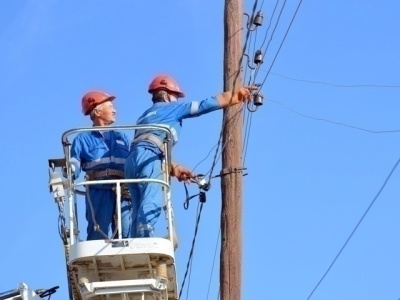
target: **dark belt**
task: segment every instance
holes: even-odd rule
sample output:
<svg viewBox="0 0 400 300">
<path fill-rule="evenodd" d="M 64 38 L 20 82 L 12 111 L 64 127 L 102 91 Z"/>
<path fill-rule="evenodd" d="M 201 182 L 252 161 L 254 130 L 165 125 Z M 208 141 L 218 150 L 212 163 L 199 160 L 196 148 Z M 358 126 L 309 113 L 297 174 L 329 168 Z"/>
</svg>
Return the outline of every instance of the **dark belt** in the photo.
<svg viewBox="0 0 400 300">
<path fill-rule="evenodd" d="M 87 175 L 89 176 L 90 180 L 95 180 L 106 177 L 112 177 L 116 178 L 123 179 L 125 178 L 124 173 L 124 171 L 113 169 L 106 169 L 104 170 L 91 170 L 86 172 Z"/>
</svg>

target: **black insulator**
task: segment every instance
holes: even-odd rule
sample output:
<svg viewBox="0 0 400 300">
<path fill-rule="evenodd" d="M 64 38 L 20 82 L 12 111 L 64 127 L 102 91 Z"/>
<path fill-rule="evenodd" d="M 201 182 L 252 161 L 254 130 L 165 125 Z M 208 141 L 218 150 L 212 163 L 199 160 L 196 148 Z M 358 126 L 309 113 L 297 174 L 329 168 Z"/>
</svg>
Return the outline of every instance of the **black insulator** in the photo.
<svg viewBox="0 0 400 300">
<path fill-rule="evenodd" d="M 254 57 L 254 63 L 258 64 L 262 64 L 263 62 L 263 56 L 261 50 L 257 50 Z"/>
<path fill-rule="evenodd" d="M 255 17 L 253 21 L 253 24 L 257 26 L 261 26 L 263 21 L 263 15 L 261 11 L 259 11 Z"/>
<path fill-rule="evenodd" d="M 256 94 L 254 94 L 253 97 L 253 104 L 258 107 L 259 106 L 263 105 L 263 98 L 264 98 L 262 94 L 258 93 Z"/>
<path fill-rule="evenodd" d="M 205 203 L 206 201 L 206 193 L 202 191 L 199 193 L 199 200 L 201 203 Z"/>
</svg>

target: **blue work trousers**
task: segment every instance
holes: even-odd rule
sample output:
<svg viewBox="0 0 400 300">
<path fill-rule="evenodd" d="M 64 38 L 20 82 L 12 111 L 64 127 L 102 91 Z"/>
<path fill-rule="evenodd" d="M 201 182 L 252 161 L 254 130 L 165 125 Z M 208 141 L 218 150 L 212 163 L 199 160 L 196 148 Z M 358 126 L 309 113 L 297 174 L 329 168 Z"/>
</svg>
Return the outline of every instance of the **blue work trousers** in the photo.
<svg viewBox="0 0 400 300">
<path fill-rule="evenodd" d="M 116 193 L 111 189 L 98 189 L 89 186 L 90 204 L 87 196 L 86 199 L 86 218 L 88 222 L 87 233 L 87 240 L 95 240 L 106 239 L 106 236 L 111 237 L 109 234 L 110 227 L 113 233 L 116 227 L 114 219 L 114 215 L 116 212 Z M 129 237 L 131 224 L 132 208 L 131 200 L 122 199 L 121 206 L 121 214 L 122 238 L 126 238 Z M 118 234 L 113 238 L 118 238 Z M 95 224 L 98 225 L 97 231 Z"/>
<path fill-rule="evenodd" d="M 163 204 L 163 188 L 160 183 L 144 182 L 132 183 L 128 184 L 132 199 L 132 214 L 131 237 L 149 237 L 153 236 L 154 226 L 160 216 Z M 125 167 L 125 175 L 126 179 L 154 179 L 163 180 L 162 161 L 159 155 L 148 149 L 138 146 L 133 149 L 126 160 Z"/>
</svg>

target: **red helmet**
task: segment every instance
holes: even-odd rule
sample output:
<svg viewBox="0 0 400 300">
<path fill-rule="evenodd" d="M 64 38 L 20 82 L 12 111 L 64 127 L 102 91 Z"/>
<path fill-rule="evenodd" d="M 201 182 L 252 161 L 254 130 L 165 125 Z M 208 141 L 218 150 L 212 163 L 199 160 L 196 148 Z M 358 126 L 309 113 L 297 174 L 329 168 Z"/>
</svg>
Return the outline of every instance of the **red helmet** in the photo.
<svg viewBox="0 0 400 300">
<path fill-rule="evenodd" d="M 83 96 L 82 101 L 82 111 L 85 115 L 89 115 L 92 110 L 98 105 L 104 102 L 109 101 L 113 101 L 115 98 L 115 96 L 111 96 L 106 93 L 102 91 L 90 91 Z"/>
<path fill-rule="evenodd" d="M 155 91 L 160 90 L 164 90 L 171 93 L 175 93 L 179 99 L 185 96 L 183 92 L 181 90 L 177 83 L 174 79 L 167 75 L 159 75 L 154 78 L 150 84 L 148 90 L 148 92 L 152 94 Z"/>
</svg>

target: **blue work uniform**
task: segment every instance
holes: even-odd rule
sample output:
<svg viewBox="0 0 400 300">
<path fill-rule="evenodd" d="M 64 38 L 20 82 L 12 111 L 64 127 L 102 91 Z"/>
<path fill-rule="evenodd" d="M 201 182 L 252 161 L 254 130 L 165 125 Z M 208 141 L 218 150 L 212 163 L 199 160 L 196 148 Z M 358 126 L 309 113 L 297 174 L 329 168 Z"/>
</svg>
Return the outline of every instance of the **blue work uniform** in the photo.
<svg viewBox="0 0 400 300">
<path fill-rule="evenodd" d="M 178 141 L 183 119 L 196 117 L 221 108 L 219 102 L 214 96 L 205 100 L 201 101 L 186 102 L 182 101 L 176 102 L 157 102 L 151 108 L 144 112 L 137 122 L 138 125 L 154 124 L 166 126 L 172 131 L 172 144 L 175 145 Z M 163 180 L 162 164 L 163 154 L 161 149 L 153 142 L 149 140 L 140 140 L 140 136 L 144 134 L 152 134 L 162 142 L 166 137 L 165 131 L 146 129 L 140 129 L 135 131 L 135 138 L 131 145 L 131 149 L 125 165 L 125 175 L 127 179 L 145 179 L 149 178 Z M 144 182 L 136 184 L 129 184 L 129 189 L 133 199 L 132 204 L 133 212 L 131 230 L 131 237 L 152 237 L 154 230 L 154 226 L 161 212 L 163 204 L 163 192 L 162 185 L 158 183 Z"/>
<path fill-rule="evenodd" d="M 124 171 L 124 165 L 129 152 L 129 141 L 127 137 L 124 133 L 116 131 L 91 131 L 79 133 L 74 140 L 71 149 L 71 162 L 75 167 L 74 178 L 78 178 L 81 171 L 99 171 L 109 169 Z M 108 236 L 110 225 L 113 232 L 116 226 L 113 217 L 116 205 L 116 194 L 113 188 L 116 185 L 108 184 L 98 184 L 85 187 L 90 190 L 86 197 L 86 218 L 88 222 L 87 233 L 87 240 L 92 240 L 105 239 L 101 232 L 95 229 L 95 224 L 98 224 L 101 230 Z M 122 237 L 129 237 L 131 221 L 132 208 L 130 199 L 122 199 L 121 208 Z M 100 179 L 112 179 L 112 177 L 106 177 Z"/>
</svg>

